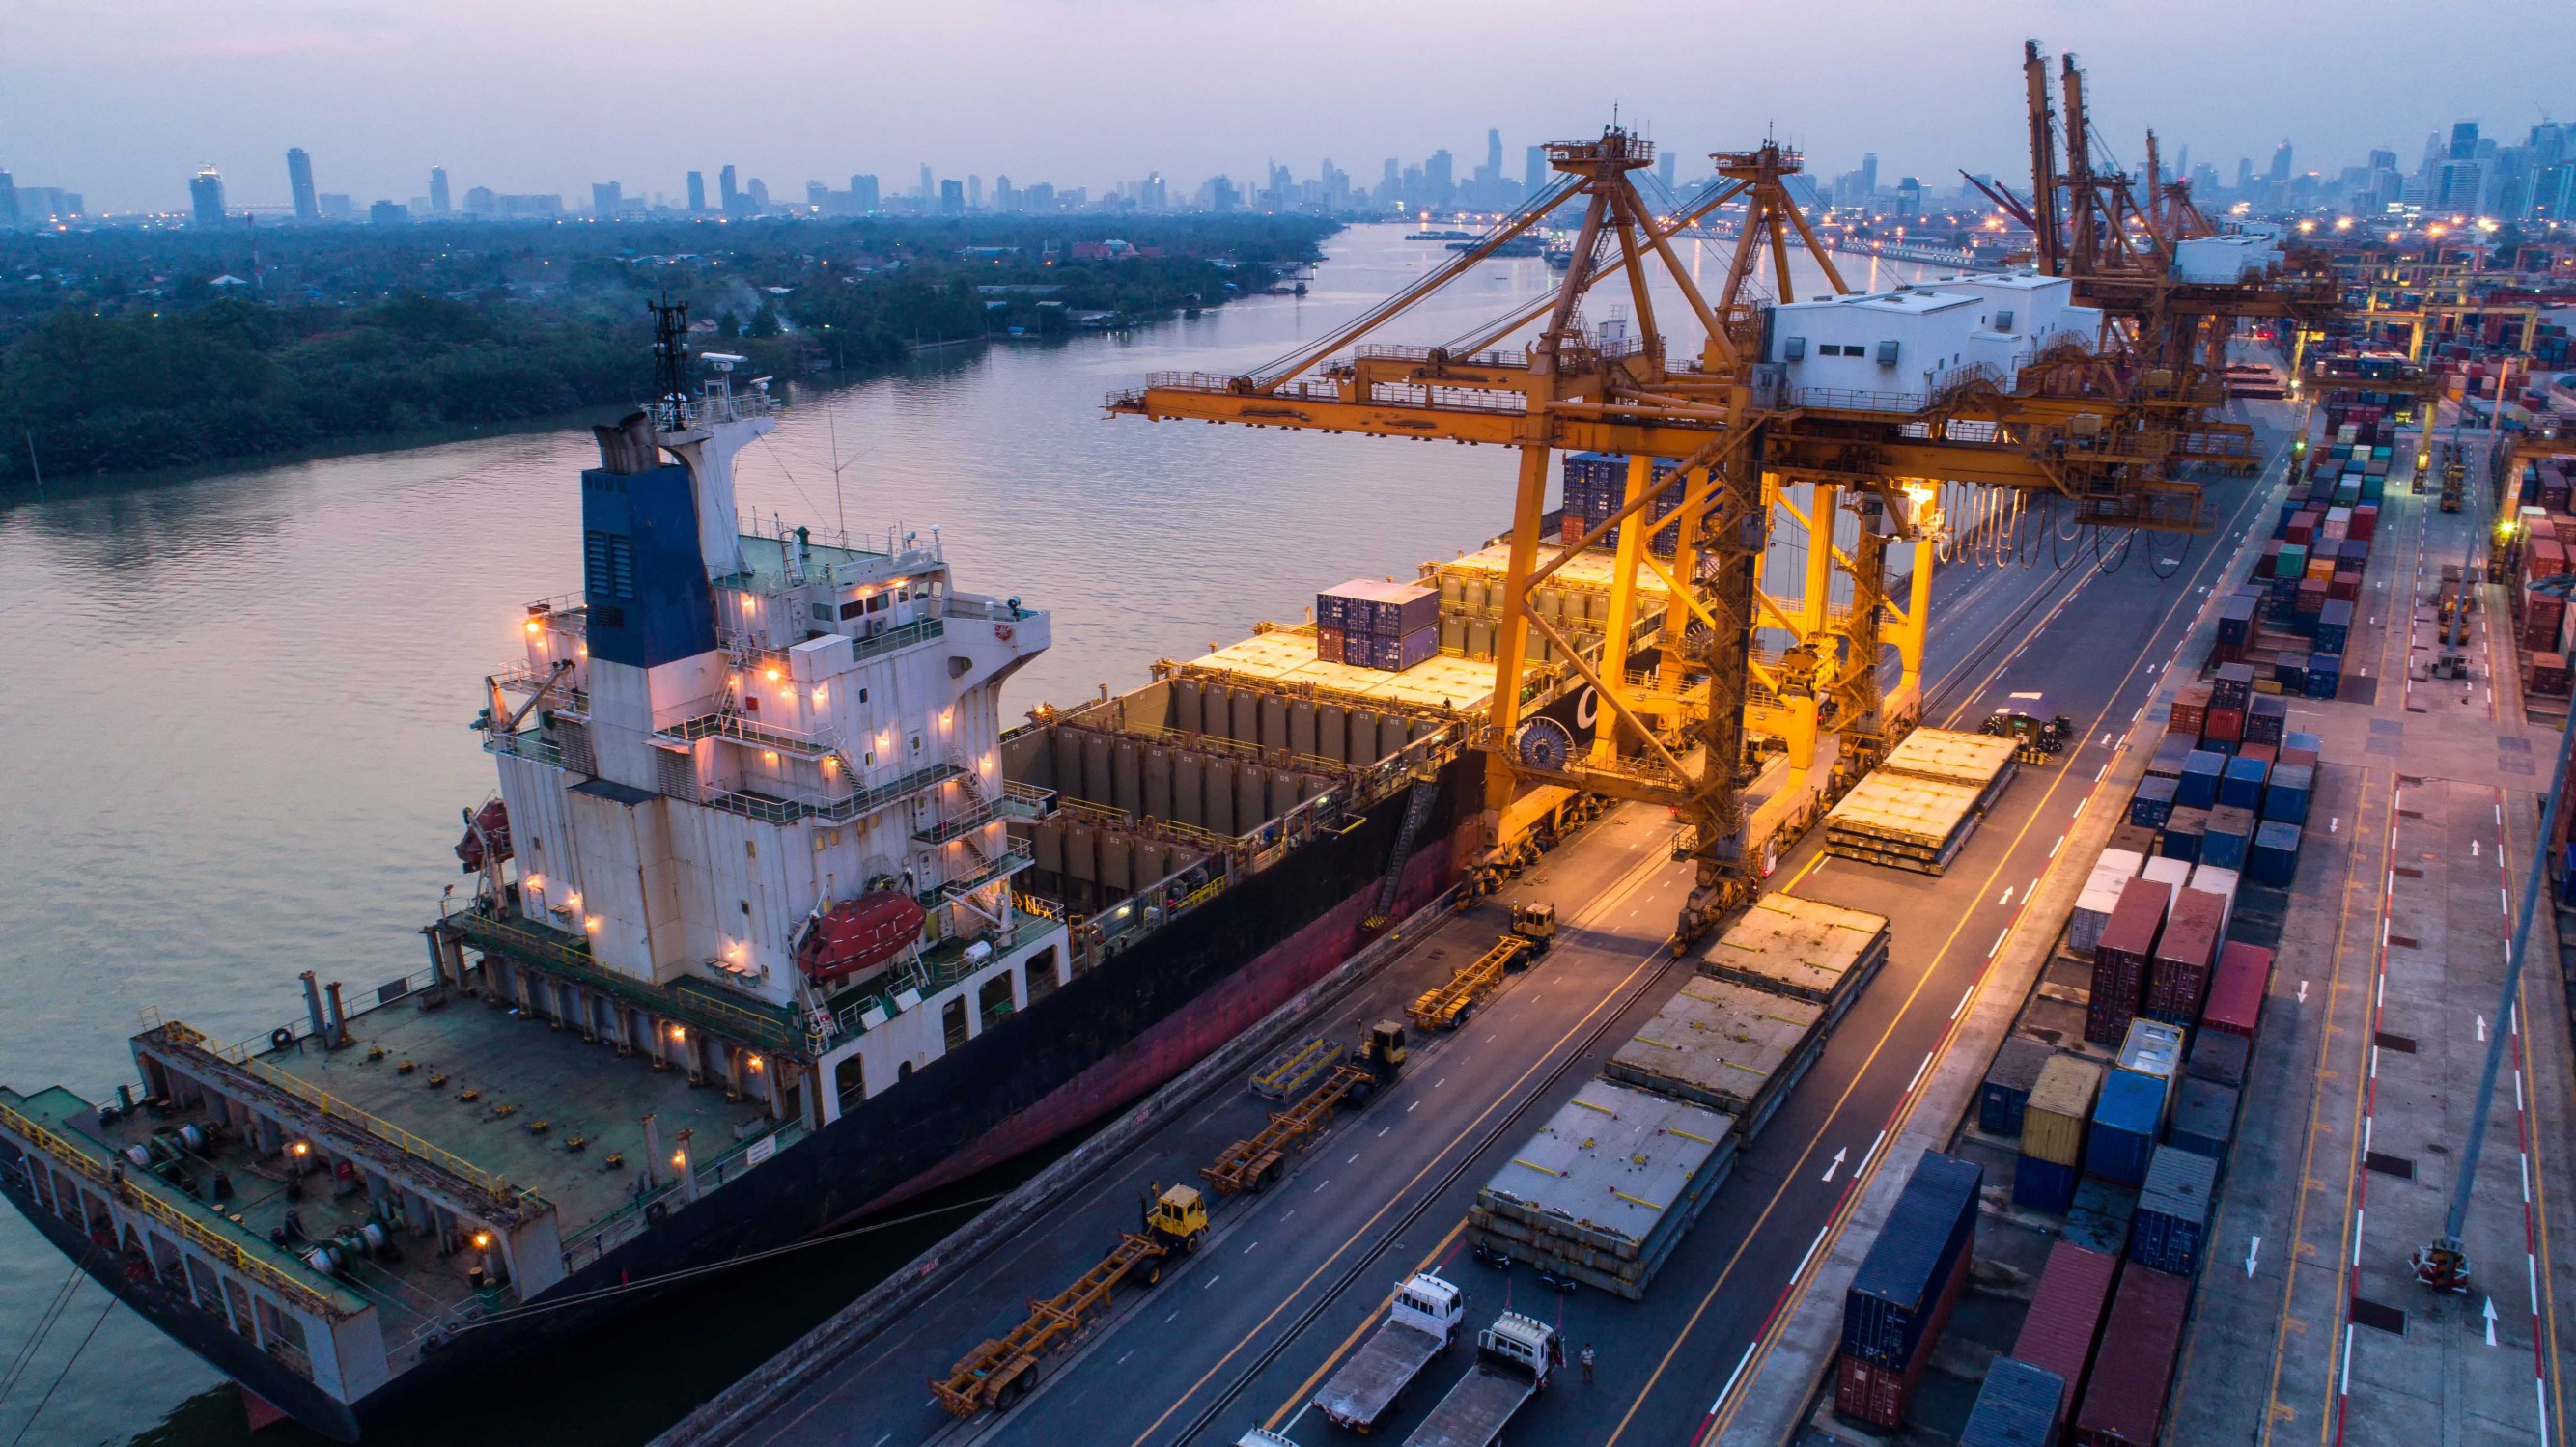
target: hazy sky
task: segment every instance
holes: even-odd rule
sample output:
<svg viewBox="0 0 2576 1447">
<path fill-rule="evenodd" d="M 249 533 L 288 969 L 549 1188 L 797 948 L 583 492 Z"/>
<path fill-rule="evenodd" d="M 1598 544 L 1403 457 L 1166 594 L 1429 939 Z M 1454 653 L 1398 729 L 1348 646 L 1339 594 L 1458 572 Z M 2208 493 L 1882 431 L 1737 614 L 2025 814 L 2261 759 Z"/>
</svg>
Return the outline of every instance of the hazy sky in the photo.
<svg viewBox="0 0 2576 1447">
<path fill-rule="evenodd" d="M 904 190 L 925 160 L 941 174 L 1104 186 L 1157 168 L 1185 186 L 1221 169 L 1245 181 L 1273 156 L 1307 176 L 1326 155 L 1370 186 L 1387 156 L 1415 160 L 1446 145 L 1464 177 L 1499 126 L 1514 175 L 1526 143 L 1596 130 L 1612 109 L 1689 155 L 1752 142 L 1771 124 L 1828 173 L 1875 149 L 1882 171 L 1951 183 L 1956 169 L 2026 170 L 2017 58 L 2025 35 L 2079 54 L 2096 90 L 2095 120 L 2124 162 L 2142 159 L 2145 126 L 2223 171 L 2291 136 L 2301 169 L 2339 168 L 2388 143 L 2411 170 L 2428 130 L 2467 116 L 2513 138 L 2548 113 L 2576 115 L 2576 7 L 2563 0 L 2489 0 L 2471 7 L 2376 0 L 1820 0 L 1783 4 L 1534 0 L 962 0 L 681 4 L 666 0 L 218 0 L 0 0 L 0 165 L 24 184 L 80 189 L 92 210 L 181 209 L 189 172 L 216 163 L 236 204 L 286 202 L 285 148 L 307 147 L 321 188 L 367 201 L 424 194 L 428 166 L 446 164 L 457 188 L 561 192 L 580 205 L 594 179 L 678 194 L 684 170 L 733 162 L 783 196 L 865 170 Z"/>
</svg>

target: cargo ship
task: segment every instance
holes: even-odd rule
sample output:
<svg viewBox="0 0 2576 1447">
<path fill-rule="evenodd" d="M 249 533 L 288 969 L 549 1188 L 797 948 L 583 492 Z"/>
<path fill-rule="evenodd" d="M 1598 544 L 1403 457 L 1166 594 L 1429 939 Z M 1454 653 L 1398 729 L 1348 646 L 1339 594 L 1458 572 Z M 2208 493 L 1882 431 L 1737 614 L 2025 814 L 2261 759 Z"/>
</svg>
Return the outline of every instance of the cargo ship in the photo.
<svg viewBox="0 0 2576 1447">
<path fill-rule="evenodd" d="M 731 458 L 776 425 L 776 402 L 722 353 L 689 359 L 676 307 L 657 323 L 656 402 L 598 435 L 599 465 L 578 475 L 582 534 L 563 549 L 583 586 L 510 620 L 521 655 L 484 681 L 472 726 L 498 775 L 490 797 L 465 803 L 456 884 L 422 927 L 426 967 L 394 981 L 301 977 L 302 1013 L 238 1044 L 158 1017 L 131 1040 L 132 1077 L 106 1095 L 0 1089 L 0 1190 L 67 1258 L 242 1387 L 254 1424 L 284 1414 L 333 1439 L 634 1309 L 657 1282 L 819 1233 L 1081 1131 L 1172 1078 L 1489 861 L 1477 729 L 1490 698 L 1503 549 L 1489 544 L 1402 584 L 1359 580 L 1319 595 L 1320 618 L 1273 626 L 1191 662 L 1159 662 L 1144 686 L 1003 724 L 1002 685 L 1051 642 L 1048 611 L 963 587 L 936 529 L 848 536 L 737 519 Z M 1578 646 L 1600 647 L 1607 560 L 1575 559 L 1547 600 Z M 1531 699 L 1531 728 L 1570 748 L 1591 735 L 1586 697 L 1556 684 Z M 1558 789 L 1516 800 L 1506 822 L 1522 831 L 1575 802 Z"/>
</svg>

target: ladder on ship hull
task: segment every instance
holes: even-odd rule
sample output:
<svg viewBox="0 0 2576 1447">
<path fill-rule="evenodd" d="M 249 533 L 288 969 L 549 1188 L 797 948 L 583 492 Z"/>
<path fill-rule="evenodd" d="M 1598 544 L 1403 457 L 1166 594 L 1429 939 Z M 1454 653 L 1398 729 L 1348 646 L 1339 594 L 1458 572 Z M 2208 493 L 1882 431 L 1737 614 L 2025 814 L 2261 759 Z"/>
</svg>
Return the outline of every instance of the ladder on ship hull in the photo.
<svg viewBox="0 0 2576 1447">
<path fill-rule="evenodd" d="M 1437 798 L 1438 786 L 1436 779 L 1417 779 L 1412 785 L 1386 873 L 1381 882 L 1372 912 L 1364 922 L 1363 928 L 1372 931 L 1384 928 L 1390 921 L 1405 867 L 1422 829 L 1427 823 Z"/>
</svg>

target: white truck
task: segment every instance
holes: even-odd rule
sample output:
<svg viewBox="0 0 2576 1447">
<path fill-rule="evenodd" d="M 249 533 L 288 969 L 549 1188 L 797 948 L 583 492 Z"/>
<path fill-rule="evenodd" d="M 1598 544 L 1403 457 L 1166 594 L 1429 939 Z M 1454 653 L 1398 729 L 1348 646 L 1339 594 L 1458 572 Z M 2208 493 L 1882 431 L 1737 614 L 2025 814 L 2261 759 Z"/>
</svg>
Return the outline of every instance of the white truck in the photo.
<svg viewBox="0 0 2576 1447">
<path fill-rule="evenodd" d="M 1531 1317 L 1505 1310 L 1477 1339 L 1477 1363 L 1406 1440 L 1405 1447 L 1490 1447 L 1519 1408 L 1547 1386 L 1563 1358 L 1562 1342 L 1554 1329 Z"/>
<path fill-rule="evenodd" d="M 1399 1284 L 1390 1302 L 1386 1318 L 1374 1334 L 1323 1384 L 1311 1403 L 1335 1424 L 1364 1433 L 1372 1430 L 1395 1409 L 1401 1394 L 1428 1363 L 1455 1344 L 1463 1323 L 1464 1295 L 1459 1287 L 1431 1273 L 1420 1273 Z"/>
</svg>

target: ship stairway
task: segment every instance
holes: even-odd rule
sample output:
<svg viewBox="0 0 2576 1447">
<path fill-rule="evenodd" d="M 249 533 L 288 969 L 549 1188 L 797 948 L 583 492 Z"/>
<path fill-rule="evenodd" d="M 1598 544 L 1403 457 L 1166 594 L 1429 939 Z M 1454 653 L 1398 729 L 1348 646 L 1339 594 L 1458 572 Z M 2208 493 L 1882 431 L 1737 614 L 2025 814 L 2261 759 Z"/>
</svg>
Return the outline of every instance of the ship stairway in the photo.
<svg viewBox="0 0 2576 1447">
<path fill-rule="evenodd" d="M 1404 814 L 1385 875 L 1381 882 L 1372 912 L 1364 922 L 1363 928 L 1372 931 L 1384 928 L 1390 921 L 1404 870 L 1421 831 L 1428 821 L 1438 796 L 1438 783 L 1431 779 L 1419 779 L 1412 784 Z"/>
</svg>

